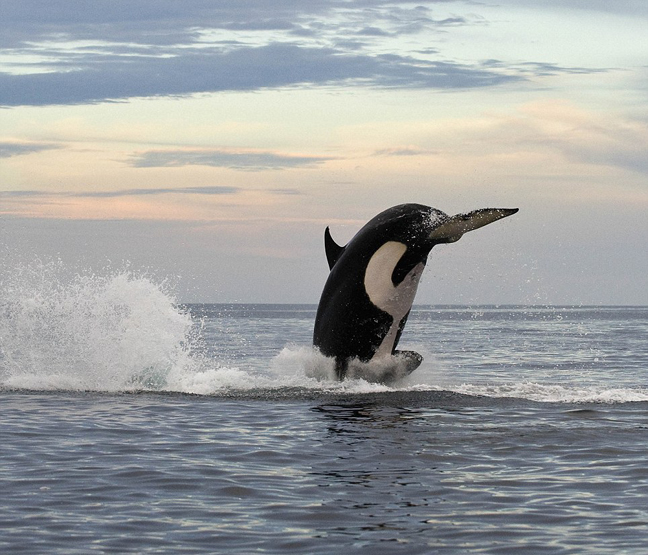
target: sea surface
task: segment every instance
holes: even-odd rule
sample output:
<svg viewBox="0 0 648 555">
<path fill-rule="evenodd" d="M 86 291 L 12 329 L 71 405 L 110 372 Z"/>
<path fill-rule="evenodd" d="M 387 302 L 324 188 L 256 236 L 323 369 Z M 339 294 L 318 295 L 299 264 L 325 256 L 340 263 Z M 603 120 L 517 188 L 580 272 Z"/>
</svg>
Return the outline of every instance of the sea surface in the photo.
<svg viewBox="0 0 648 555">
<path fill-rule="evenodd" d="M 424 364 L 404 381 L 389 386 L 356 380 L 339 383 L 331 379 L 332 363 L 311 349 L 315 305 L 181 305 L 156 281 L 126 272 L 61 279 L 56 270 L 31 267 L 0 282 L 0 553 L 7 555 L 115 553 L 162 554 L 207 553 L 251 554 L 418 553 L 645 554 L 648 536 L 648 307 L 414 306 L 400 346 L 424 355 Z"/>
</svg>

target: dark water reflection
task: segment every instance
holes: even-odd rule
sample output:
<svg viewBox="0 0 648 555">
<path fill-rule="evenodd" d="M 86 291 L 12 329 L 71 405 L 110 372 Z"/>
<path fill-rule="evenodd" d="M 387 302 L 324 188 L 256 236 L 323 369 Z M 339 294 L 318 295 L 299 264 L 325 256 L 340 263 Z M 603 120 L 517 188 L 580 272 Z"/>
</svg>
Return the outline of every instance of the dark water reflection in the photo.
<svg viewBox="0 0 648 555">
<path fill-rule="evenodd" d="M 124 395 L 24 394 L 4 392 L 0 398 L 0 488 L 0 552 L 5 553 L 249 553 L 438 553 L 643 553 L 648 535 L 648 471 L 645 464 L 648 441 L 648 404 L 572 405 L 482 398 L 441 392 L 422 392 L 349 395 L 278 394 L 275 399 L 252 395 L 237 398 L 172 395 Z"/>
<path fill-rule="evenodd" d="M 321 486 L 336 494 L 329 502 L 365 523 L 357 530 L 352 517 L 342 528 L 356 537 L 379 542 L 394 542 L 408 549 L 460 549 L 466 552 L 495 553 L 507 547 L 517 552 L 577 552 L 584 546 L 596 546 L 596 553 L 615 552 L 615 545 L 639 552 L 648 532 L 648 513 L 645 503 L 648 493 L 648 473 L 641 462 L 646 449 L 635 442 L 637 432 L 646 436 L 646 405 L 637 405 L 623 409 L 594 407 L 590 408 L 507 403 L 494 403 L 490 406 L 390 407 L 375 403 L 320 405 L 311 409 L 324 417 L 330 440 L 335 444 L 336 454 L 326 461 L 327 468 L 314 473 Z"/>
</svg>

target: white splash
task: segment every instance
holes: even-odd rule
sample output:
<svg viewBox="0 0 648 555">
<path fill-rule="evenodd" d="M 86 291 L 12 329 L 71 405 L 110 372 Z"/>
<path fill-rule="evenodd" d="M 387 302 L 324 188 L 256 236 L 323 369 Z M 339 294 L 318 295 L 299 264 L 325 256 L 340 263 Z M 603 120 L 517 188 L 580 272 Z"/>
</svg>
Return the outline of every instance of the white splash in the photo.
<svg viewBox="0 0 648 555">
<path fill-rule="evenodd" d="M 193 363 L 189 355 L 189 340 L 192 323 L 189 315 L 178 308 L 164 287 L 143 276 L 124 271 L 109 272 L 104 275 L 74 275 L 68 278 L 60 262 L 37 262 L 8 270 L 4 269 L 0 286 L 0 385 L 6 388 L 90 390 L 111 391 L 155 386 L 165 382 L 167 373 L 172 369 L 186 368 Z"/>
</svg>

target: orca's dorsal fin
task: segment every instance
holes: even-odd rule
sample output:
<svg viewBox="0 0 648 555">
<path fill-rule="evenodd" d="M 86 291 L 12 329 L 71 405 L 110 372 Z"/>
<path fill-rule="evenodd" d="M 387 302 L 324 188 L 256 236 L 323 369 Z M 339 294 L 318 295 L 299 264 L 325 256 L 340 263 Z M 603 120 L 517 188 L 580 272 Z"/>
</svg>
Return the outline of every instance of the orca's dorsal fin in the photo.
<svg viewBox="0 0 648 555">
<path fill-rule="evenodd" d="M 331 270 L 345 249 L 345 247 L 340 246 L 335 242 L 331 236 L 330 231 L 328 226 L 325 231 L 325 250 L 329 267 Z"/>
</svg>

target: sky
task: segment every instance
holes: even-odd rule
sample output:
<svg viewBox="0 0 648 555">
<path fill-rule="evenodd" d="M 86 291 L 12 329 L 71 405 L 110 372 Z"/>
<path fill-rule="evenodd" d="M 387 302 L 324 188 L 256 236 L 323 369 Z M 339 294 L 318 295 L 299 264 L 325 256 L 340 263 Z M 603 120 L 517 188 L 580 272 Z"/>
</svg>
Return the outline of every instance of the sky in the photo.
<svg viewBox="0 0 648 555">
<path fill-rule="evenodd" d="M 0 262 L 6 270 L 35 259 L 57 259 L 75 271 L 106 271 L 124 266 L 169 282 L 181 302 L 258 302 L 317 303 L 328 272 L 322 237 L 327 224 L 336 242 L 344 244 L 375 214 L 393 205 L 415 201 L 453 214 L 488 207 L 520 208 L 518 214 L 433 249 L 415 302 L 425 304 L 648 304 L 648 4 L 642 0 L 439 0 L 411 2 L 399 0 L 25 0 L 3 3 L 0 12 Z"/>
</svg>

